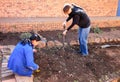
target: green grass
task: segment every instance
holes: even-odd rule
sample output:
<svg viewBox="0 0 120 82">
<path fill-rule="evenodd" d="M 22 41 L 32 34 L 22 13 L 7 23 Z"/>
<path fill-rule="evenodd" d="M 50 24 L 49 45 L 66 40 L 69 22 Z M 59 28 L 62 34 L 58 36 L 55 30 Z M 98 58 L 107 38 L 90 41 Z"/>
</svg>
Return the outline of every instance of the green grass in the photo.
<svg viewBox="0 0 120 82">
<path fill-rule="evenodd" d="M 102 31 L 99 27 L 95 26 L 97 27 L 93 27 L 92 29 L 94 33 L 98 34 L 102 33 Z"/>
</svg>

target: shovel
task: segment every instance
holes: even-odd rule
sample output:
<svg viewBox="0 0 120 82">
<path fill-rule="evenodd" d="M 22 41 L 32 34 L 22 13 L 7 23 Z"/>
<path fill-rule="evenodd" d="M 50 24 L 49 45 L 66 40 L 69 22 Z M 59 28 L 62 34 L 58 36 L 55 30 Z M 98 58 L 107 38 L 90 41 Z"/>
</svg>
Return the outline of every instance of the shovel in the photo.
<svg viewBox="0 0 120 82">
<path fill-rule="evenodd" d="M 65 52 L 65 47 L 66 37 L 64 34 L 62 38 L 63 40 L 63 49 Z M 63 28 L 65 31 L 66 26 L 64 24 Z"/>
</svg>

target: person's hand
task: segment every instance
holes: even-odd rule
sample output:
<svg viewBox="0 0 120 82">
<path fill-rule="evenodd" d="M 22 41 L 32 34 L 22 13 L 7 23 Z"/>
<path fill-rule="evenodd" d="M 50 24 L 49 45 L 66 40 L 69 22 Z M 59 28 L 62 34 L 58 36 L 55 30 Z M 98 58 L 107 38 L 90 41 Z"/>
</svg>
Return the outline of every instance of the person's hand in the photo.
<svg viewBox="0 0 120 82">
<path fill-rule="evenodd" d="M 35 49 L 33 49 L 33 52 L 36 53 L 38 51 Z"/>
<path fill-rule="evenodd" d="M 37 65 L 37 69 L 34 71 L 38 73 L 42 70 L 39 69 L 39 65 Z"/>
<path fill-rule="evenodd" d="M 64 37 L 65 36 L 67 32 L 67 30 L 66 30 L 64 31 L 63 32 Z"/>
<path fill-rule="evenodd" d="M 64 21 L 62 25 L 64 28 L 66 25 L 66 21 Z"/>
<path fill-rule="evenodd" d="M 38 69 L 36 70 L 34 71 L 38 73 L 40 72 L 40 69 Z"/>
</svg>

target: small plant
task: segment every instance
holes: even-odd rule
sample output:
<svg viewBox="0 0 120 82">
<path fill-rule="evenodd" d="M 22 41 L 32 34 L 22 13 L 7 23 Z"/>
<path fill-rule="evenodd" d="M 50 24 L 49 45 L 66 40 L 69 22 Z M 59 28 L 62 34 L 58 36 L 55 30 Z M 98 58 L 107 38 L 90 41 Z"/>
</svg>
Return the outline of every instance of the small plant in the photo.
<svg viewBox="0 0 120 82">
<path fill-rule="evenodd" d="M 29 39 L 31 35 L 32 34 L 28 32 L 24 32 L 26 33 L 22 33 L 20 36 L 21 41 L 22 40 L 25 39 Z"/>
<path fill-rule="evenodd" d="M 80 82 L 78 80 L 74 80 L 74 82 Z"/>
<path fill-rule="evenodd" d="M 97 34 L 103 33 L 102 32 L 102 30 L 96 26 L 97 27 L 93 27 L 93 32 Z"/>
<path fill-rule="evenodd" d="M 115 31 L 116 30 L 115 26 L 114 28 L 111 28 L 111 31 Z"/>
<path fill-rule="evenodd" d="M 62 34 L 61 33 L 57 33 L 57 36 L 60 40 L 62 38 Z"/>
</svg>

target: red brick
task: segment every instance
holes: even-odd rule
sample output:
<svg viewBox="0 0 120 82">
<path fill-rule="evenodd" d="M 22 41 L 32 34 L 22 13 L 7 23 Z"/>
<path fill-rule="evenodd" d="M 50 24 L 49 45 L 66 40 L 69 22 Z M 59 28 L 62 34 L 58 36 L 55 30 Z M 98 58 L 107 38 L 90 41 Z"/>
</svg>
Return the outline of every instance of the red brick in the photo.
<svg viewBox="0 0 120 82">
<path fill-rule="evenodd" d="M 100 41 L 101 43 L 105 43 L 105 39 L 103 38 L 101 38 Z"/>
<path fill-rule="evenodd" d="M 48 48 L 55 47 L 55 43 L 53 41 L 49 41 L 48 40 L 47 45 Z"/>
<path fill-rule="evenodd" d="M 62 11 L 63 6 L 65 2 L 72 3 L 74 3 L 84 8 L 89 15 L 90 16 L 116 16 L 117 7 L 118 3 L 118 0 L 74 0 L 74 2 L 73 2 L 69 0 L 58 0 L 60 1 L 54 0 L 0 0 L 0 17 L 63 17 L 65 16 Z"/>
<path fill-rule="evenodd" d="M 64 45 L 62 43 L 57 40 L 53 41 L 55 42 L 55 46 L 58 47 L 62 47 Z"/>
<path fill-rule="evenodd" d="M 40 41 L 39 42 L 39 43 L 37 47 L 40 48 L 45 48 L 46 46 L 46 42 Z"/>
<path fill-rule="evenodd" d="M 100 43 L 100 38 L 95 38 L 95 43 Z"/>
<path fill-rule="evenodd" d="M 78 45 L 78 42 L 74 40 L 75 41 L 70 41 L 70 43 L 68 44 L 73 45 Z"/>
</svg>

